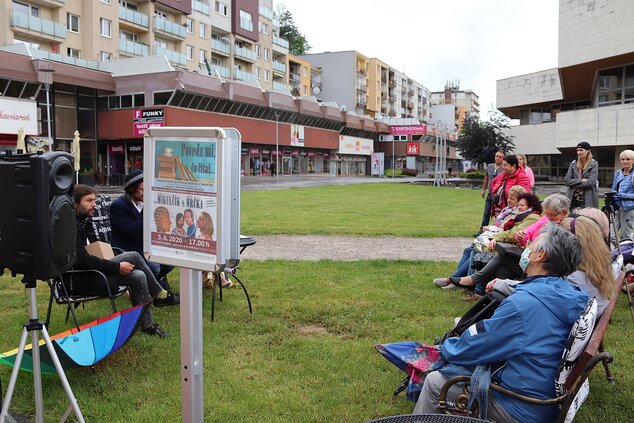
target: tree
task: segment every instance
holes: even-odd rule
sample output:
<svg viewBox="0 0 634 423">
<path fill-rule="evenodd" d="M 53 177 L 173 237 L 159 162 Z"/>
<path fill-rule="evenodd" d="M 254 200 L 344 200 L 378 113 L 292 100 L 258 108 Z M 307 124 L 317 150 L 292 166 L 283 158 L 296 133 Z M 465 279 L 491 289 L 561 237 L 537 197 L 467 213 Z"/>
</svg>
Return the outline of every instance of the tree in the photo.
<svg viewBox="0 0 634 423">
<path fill-rule="evenodd" d="M 503 130 L 509 128 L 509 122 L 508 118 L 498 111 L 489 111 L 489 121 L 481 121 L 474 115 L 469 115 L 465 118 L 462 129 L 456 144 L 456 148 L 463 158 L 477 164 L 492 163 L 496 152 L 501 151 L 506 154 L 514 150 L 515 145 L 512 139 L 513 137 L 504 133 Z"/>
<path fill-rule="evenodd" d="M 280 25 L 279 36 L 288 40 L 289 42 L 289 50 L 292 55 L 301 55 L 307 53 L 311 47 L 308 43 L 305 36 L 301 33 L 295 24 L 291 12 L 286 9 L 285 5 L 279 4 L 277 8 L 276 14 L 278 17 Z"/>
</svg>

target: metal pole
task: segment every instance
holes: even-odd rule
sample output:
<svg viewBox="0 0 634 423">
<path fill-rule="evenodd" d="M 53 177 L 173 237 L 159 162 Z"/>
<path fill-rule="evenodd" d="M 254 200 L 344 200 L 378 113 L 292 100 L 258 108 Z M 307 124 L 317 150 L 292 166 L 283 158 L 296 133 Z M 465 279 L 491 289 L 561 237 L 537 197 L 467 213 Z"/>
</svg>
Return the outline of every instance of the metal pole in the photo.
<svg viewBox="0 0 634 423">
<path fill-rule="evenodd" d="M 394 178 L 395 170 L 395 145 L 394 136 L 392 136 L 392 163 L 393 167 L 392 178 Z"/>
<path fill-rule="evenodd" d="M 49 146 L 49 151 L 53 151 L 53 141 L 51 131 L 51 108 L 49 94 L 50 89 L 50 85 L 49 83 L 45 83 L 46 94 L 47 110 L 47 127 L 49 142 L 48 140 Z"/>
<path fill-rule="evenodd" d="M 275 168 L 276 174 L 276 183 L 280 182 L 279 181 L 279 170 L 280 172 L 279 165 L 279 112 L 275 112 L 276 124 L 276 152 L 275 156 L 276 164 Z"/>
<path fill-rule="evenodd" d="M 439 146 L 438 129 L 437 124 L 434 128 L 435 144 L 435 164 L 434 181 L 433 185 L 435 186 L 439 184 L 438 178 L 439 174 Z"/>
</svg>

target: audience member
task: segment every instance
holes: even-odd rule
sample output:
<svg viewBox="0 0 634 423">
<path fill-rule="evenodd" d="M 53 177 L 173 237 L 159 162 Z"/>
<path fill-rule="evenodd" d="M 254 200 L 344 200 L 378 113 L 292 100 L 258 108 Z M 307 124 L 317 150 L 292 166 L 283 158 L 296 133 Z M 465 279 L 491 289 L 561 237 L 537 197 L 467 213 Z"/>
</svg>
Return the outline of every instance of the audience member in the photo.
<svg viewBox="0 0 634 423">
<path fill-rule="evenodd" d="M 477 236 L 484 226 L 489 225 L 491 215 L 492 201 L 492 195 L 491 184 L 495 177 L 499 175 L 502 171 L 502 165 L 505 154 L 503 151 L 496 151 L 494 158 L 494 163 L 487 165 L 484 177 L 481 196 L 485 199 L 485 206 L 480 229 L 475 236 Z"/>
<path fill-rule="evenodd" d="M 564 184 L 568 187 L 567 194 L 572 209 L 583 207 L 591 207 L 598 208 L 598 174 L 599 166 L 596 160 L 594 160 L 591 151 L 591 147 L 589 143 L 584 141 L 577 144 L 577 160 L 573 160 L 570 164 L 566 175 L 564 179 Z"/>
<path fill-rule="evenodd" d="M 530 191 L 530 186 L 528 178 L 524 170 L 519 167 L 517 156 L 509 154 L 505 156 L 502 165 L 504 171 L 494 178 L 491 184 L 492 204 L 491 217 L 497 216 L 506 205 L 510 188 L 515 185 L 521 185 L 526 191 Z"/>
<path fill-rule="evenodd" d="M 634 241 L 632 234 L 634 231 L 634 184 L 632 180 L 632 169 L 634 162 L 634 151 L 627 149 L 620 153 L 620 163 L 622 168 L 615 173 L 611 189 L 612 191 L 616 192 L 615 205 L 617 209 L 617 218 L 618 228 L 620 231 L 620 241 Z"/>
</svg>

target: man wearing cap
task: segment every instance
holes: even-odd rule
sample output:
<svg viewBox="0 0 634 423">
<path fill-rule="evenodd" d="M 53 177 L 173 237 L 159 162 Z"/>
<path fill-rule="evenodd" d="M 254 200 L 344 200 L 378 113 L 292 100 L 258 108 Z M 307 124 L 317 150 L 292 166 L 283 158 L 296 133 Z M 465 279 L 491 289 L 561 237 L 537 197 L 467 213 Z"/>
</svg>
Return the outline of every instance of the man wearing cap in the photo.
<svg viewBox="0 0 634 423">
<path fill-rule="evenodd" d="M 143 198 L 144 188 L 142 171 L 138 170 L 126 175 L 124 182 L 124 194 L 112 203 L 110 209 L 110 217 L 112 229 L 112 245 L 126 251 L 137 251 L 143 258 Z M 179 296 L 171 292 L 166 276 L 174 267 L 147 261 L 148 266 L 163 288 L 169 292 L 167 299 L 154 299 L 154 305 L 158 307 L 180 304 Z"/>
<path fill-rule="evenodd" d="M 569 168 L 564 180 L 565 185 L 568 187 L 567 196 L 571 203 L 571 209 L 589 207 L 598 208 L 599 204 L 598 199 L 598 170 L 599 166 L 597 161 L 593 159 L 592 153 L 590 151 L 591 147 L 588 142 L 583 141 L 578 144 L 576 149 L 577 155 L 577 160 L 574 160 L 570 163 Z"/>
</svg>

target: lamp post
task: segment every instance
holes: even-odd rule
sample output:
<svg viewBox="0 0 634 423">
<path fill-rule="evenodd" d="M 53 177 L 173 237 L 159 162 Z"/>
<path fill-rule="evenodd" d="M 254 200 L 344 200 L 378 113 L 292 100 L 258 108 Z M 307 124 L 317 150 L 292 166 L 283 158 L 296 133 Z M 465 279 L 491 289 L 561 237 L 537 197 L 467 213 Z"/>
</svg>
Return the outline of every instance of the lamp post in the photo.
<svg viewBox="0 0 634 423">
<path fill-rule="evenodd" d="M 395 170 L 395 144 L 394 135 L 392 135 L 392 163 L 393 167 L 392 178 L 394 178 Z"/>
<path fill-rule="evenodd" d="M 53 73 L 56 71 L 50 67 L 50 63 L 47 63 L 48 67 L 42 67 L 37 70 L 42 73 L 40 76 L 40 82 L 44 82 L 46 93 L 47 115 L 47 129 L 49 141 L 48 142 L 49 151 L 53 151 L 53 140 L 51 130 L 51 113 L 50 92 L 50 88 L 53 81 Z"/>
<path fill-rule="evenodd" d="M 276 125 L 275 129 L 276 131 L 275 140 L 276 138 L 276 145 L 275 158 L 276 164 L 275 168 L 276 174 L 276 183 L 280 182 L 279 181 L 279 120 L 280 114 L 277 110 L 275 113 Z"/>
</svg>

